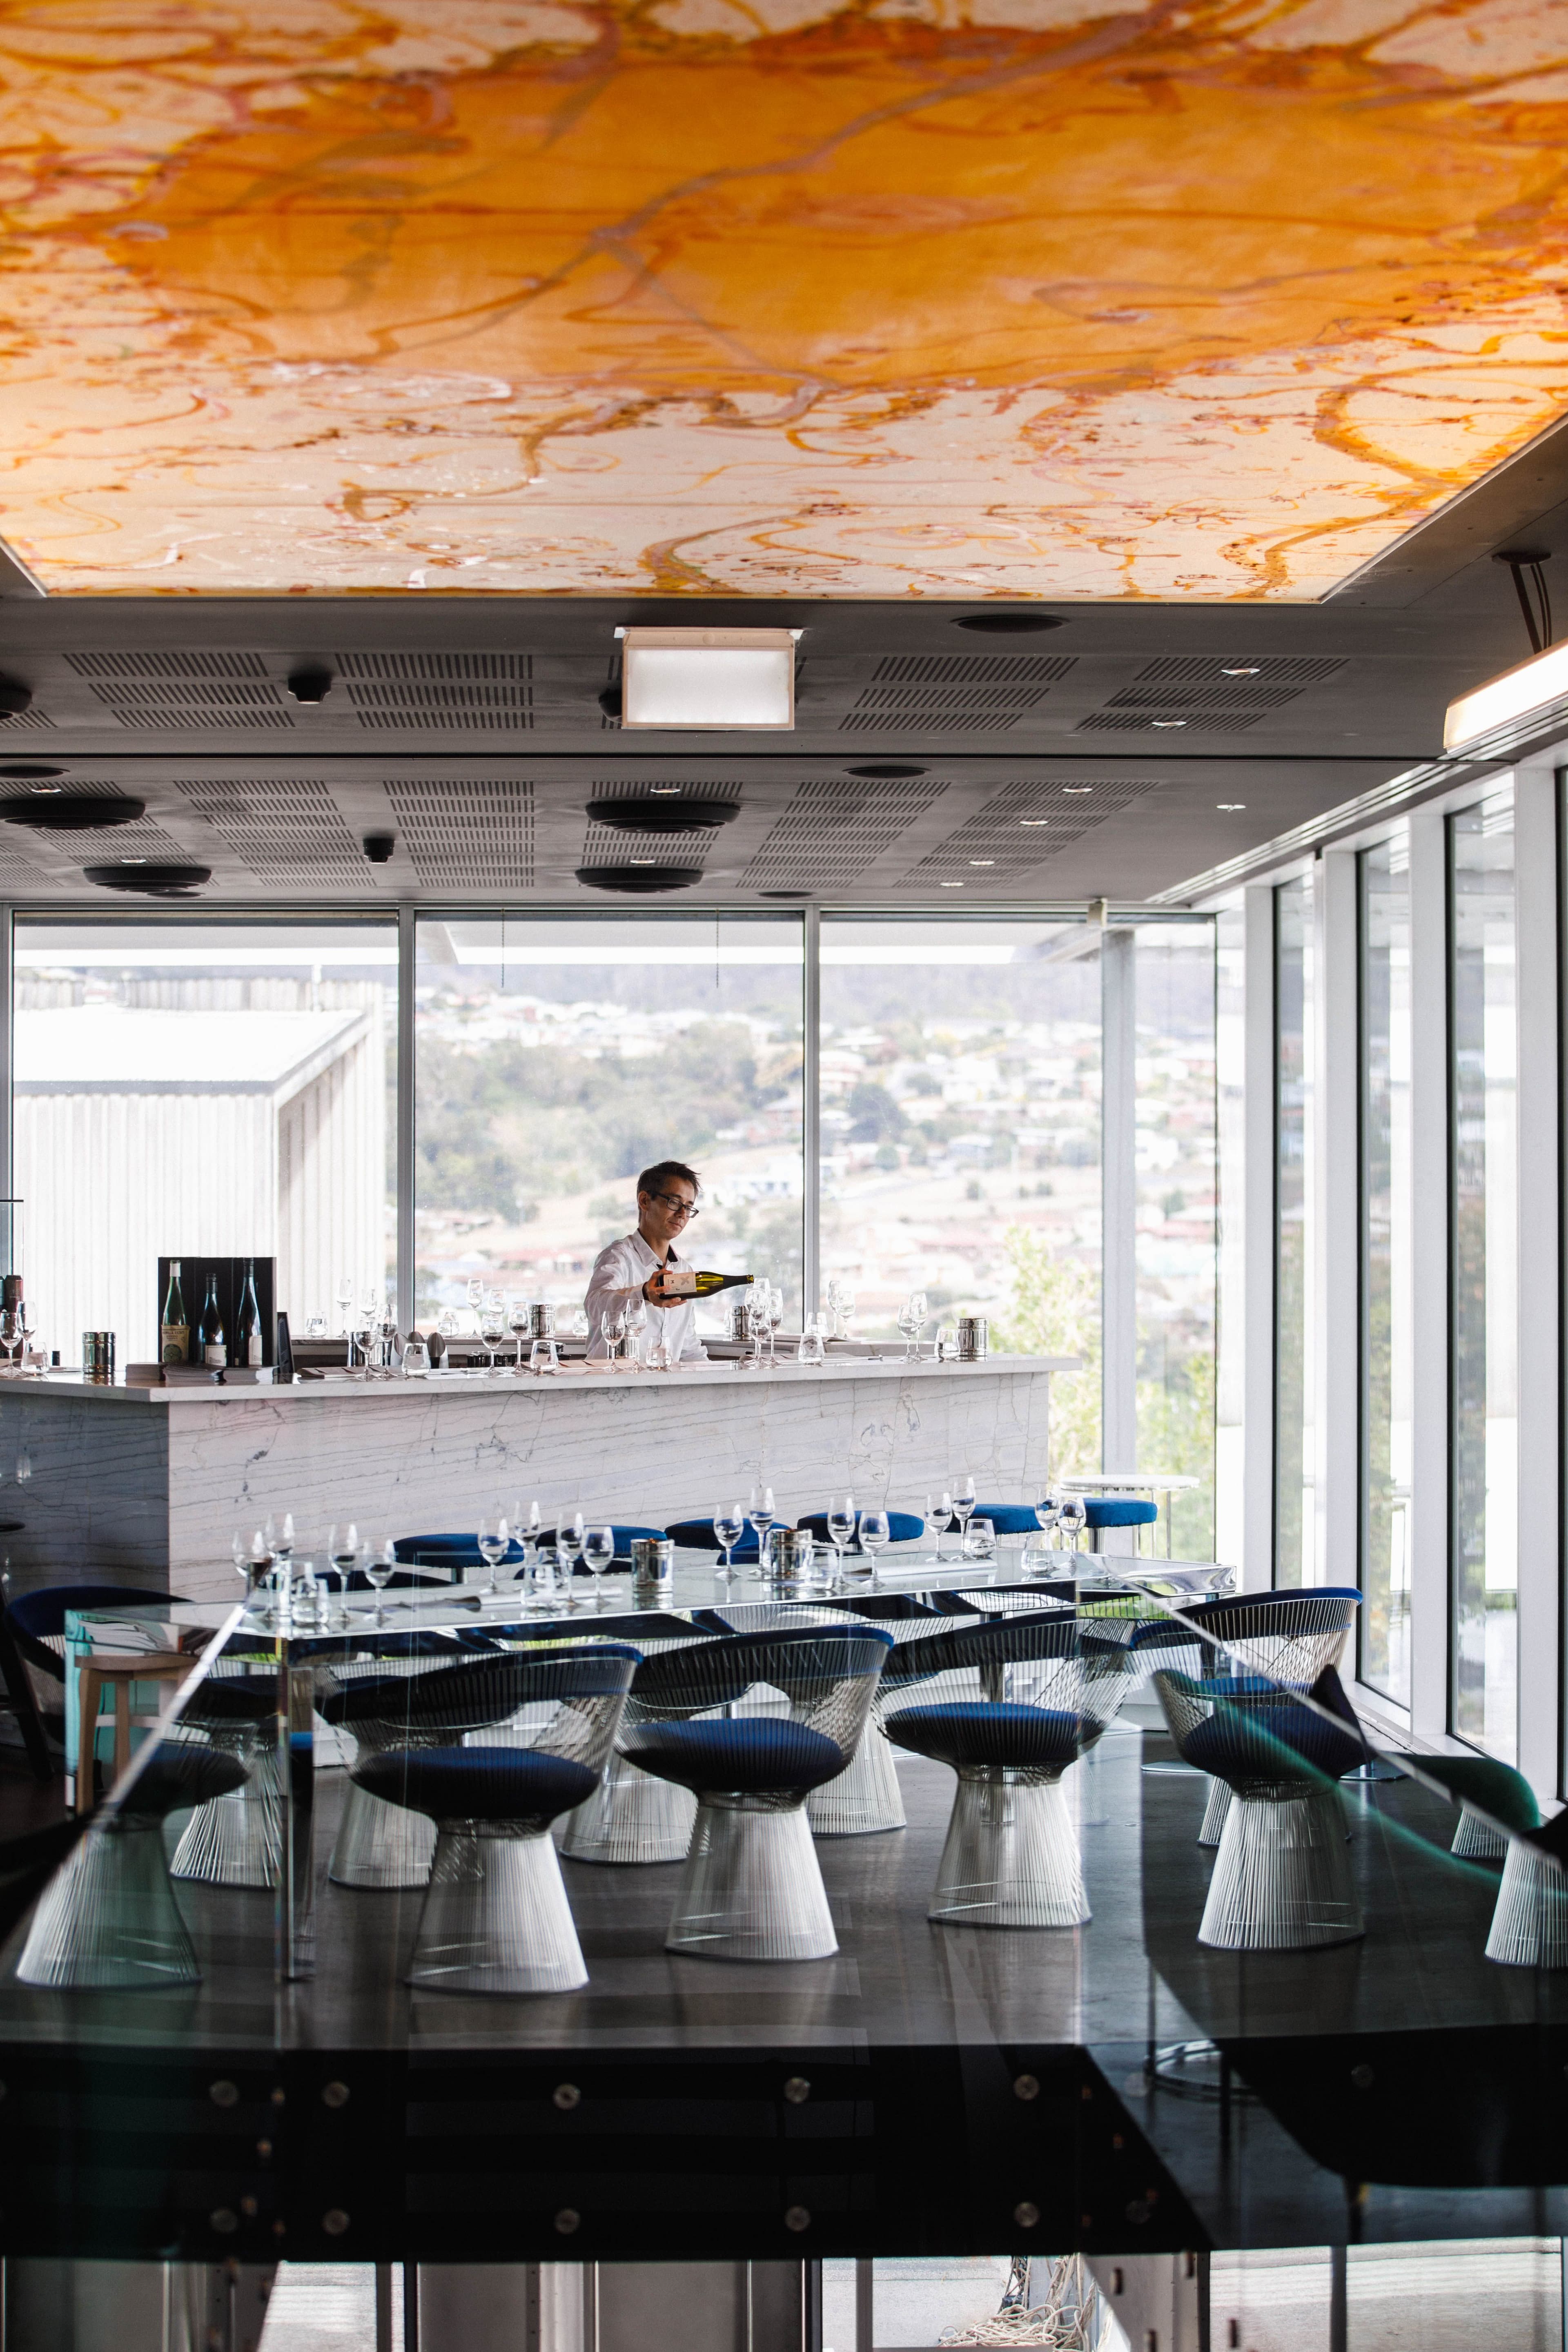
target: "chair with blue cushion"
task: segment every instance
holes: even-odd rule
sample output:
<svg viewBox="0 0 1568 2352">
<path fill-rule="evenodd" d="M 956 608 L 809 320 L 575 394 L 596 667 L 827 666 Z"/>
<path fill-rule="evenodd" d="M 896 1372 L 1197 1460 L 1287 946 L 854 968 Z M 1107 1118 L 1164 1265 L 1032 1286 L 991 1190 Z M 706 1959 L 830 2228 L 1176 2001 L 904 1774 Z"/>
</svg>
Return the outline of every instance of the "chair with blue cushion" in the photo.
<svg viewBox="0 0 1568 2352">
<path fill-rule="evenodd" d="M 1365 1931 L 1349 1853 L 1344 1817 L 1335 1781 L 1363 1760 L 1365 1744 L 1344 1723 L 1313 1703 L 1305 1692 L 1258 1673 L 1194 1675 L 1163 1667 L 1152 1679 L 1180 1757 L 1225 1784 L 1231 1792 L 1197 1940 L 1225 1950 L 1305 1950 L 1354 1940 Z"/>
<path fill-rule="evenodd" d="M 889 1539 L 892 1544 L 918 1541 L 925 1531 L 925 1520 L 919 1515 L 889 1509 L 886 1513 L 889 1531 Z M 800 1527 L 810 1531 L 817 1542 L 825 1546 L 831 1546 L 827 1515 L 826 1511 L 805 1516 L 798 1523 Z M 845 1549 L 847 1555 L 860 1554 L 858 1514 L 856 1532 Z"/>
<path fill-rule="evenodd" d="M 648 1659 L 637 1672 L 620 1739 L 621 1751 L 645 1771 L 690 1790 L 699 1801 L 696 1822 L 666 1940 L 667 1948 L 688 1956 L 753 1960 L 816 1958 L 838 1948 L 805 1809 L 809 1793 L 846 1770 L 859 1741 L 892 1636 L 878 1627 L 827 1624 L 721 1638 Z M 746 1712 L 748 1704 L 775 1696 L 788 1706 L 784 1714 Z"/>
<path fill-rule="evenodd" d="M 660 1531 L 679 1548 L 720 1552 L 724 1549 L 714 1532 L 711 1517 L 678 1521 Z M 747 1524 L 731 1556 L 734 1565 L 756 1565 L 759 1556 L 758 1539 L 754 1529 Z"/>
<path fill-rule="evenodd" d="M 1037 1927 L 1078 1926 L 1090 1918 L 1077 1839 L 1060 1781 L 1066 1769 L 1102 1737 L 1137 1676 L 1130 1651 L 1131 1621 L 1093 1622 L 1056 1610 L 954 1628 L 899 1646 L 884 1672 L 884 1707 L 889 1738 L 897 1746 L 950 1766 L 958 1782 L 928 1917 L 947 1925 Z"/>
<path fill-rule="evenodd" d="M 564 1819 L 560 1843 L 561 1854 L 574 1861 L 606 1864 L 647 1864 L 684 1860 L 696 1817 L 696 1799 L 689 1789 L 649 1775 L 617 1750 L 612 1752 L 597 1789 Z M 697 1612 L 690 1623 L 655 1612 L 624 1624 L 626 1633 L 645 1658 L 707 1639 L 726 1628 L 704 1622 L 706 1612 Z"/>
<path fill-rule="evenodd" d="M 1461 1806 L 1461 1819 L 1449 1851 L 1472 1859 L 1502 1854 L 1503 1867 L 1485 1951 L 1498 1964 L 1557 1969 L 1568 1968 L 1568 1877 L 1560 1863 L 1533 1842 L 1530 1833 L 1541 1829 L 1542 1818 L 1532 1789 L 1522 1774 L 1498 1760 L 1480 1757 L 1414 1755 L 1407 1760 L 1424 1776 L 1438 1782 Z"/>
<path fill-rule="evenodd" d="M 66 1662 L 65 1621 L 68 1611 L 138 1610 L 144 1613 L 154 1612 L 168 1595 L 127 1586 L 85 1582 L 41 1588 L 19 1596 L 4 1609 L 4 1626 L 22 1668 L 22 1684 L 9 1692 L 35 1761 L 45 1735 L 58 1748 L 66 1746 L 65 1707 Z M 41 1678 L 43 1697 L 32 1677 Z M 56 1685 L 59 1693 L 58 1707 L 53 1700 Z M 46 1766 L 46 1776 L 52 1776 L 52 1768 Z"/>
<path fill-rule="evenodd" d="M 200 1982 L 198 1958 L 175 1899 L 164 1851 L 163 1824 L 169 1813 L 218 1801 L 242 1784 L 246 1769 L 234 1758 L 195 1740 L 164 1739 L 145 1747 L 39 1898 L 16 1971 L 20 1983 L 53 1990 L 154 1990 Z"/>
<path fill-rule="evenodd" d="M 330 1726 L 353 1738 L 357 1760 L 391 1749 L 449 1744 L 463 1734 L 500 1722 L 512 1711 L 504 1685 L 465 1683 L 461 1678 L 463 1659 L 500 1655 L 495 1645 L 474 1629 L 457 1635 L 425 1630 L 410 1633 L 378 1633 L 367 1645 L 370 1654 L 344 1655 L 342 1643 L 326 1645 L 315 1671 L 317 1710 Z M 405 1889 L 426 1885 L 437 1840 L 431 1824 L 418 1812 L 382 1801 L 353 1773 L 327 1873 L 333 1884 L 361 1889 Z"/>
<path fill-rule="evenodd" d="M 1096 1554 L 1101 1550 L 1100 1537 L 1108 1529 L 1130 1528 L 1140 1529 L 1156 1523 L 1158 1516 L 1157 1505 L 1146 1497 L 1121 1495 L 1084 1496 L 1086 1530 L 1091 1538 L 1091 1549 Z"/>
<path fill-rule="evenodd" d="M 219 1657 L 183 1699 L 179 1717 L 184 1728 L 202 1731 L 212 1748 L 235 1759 L 246 1776 L 238 1787 L 196 1808 L 176 1847 L 170 1867 L 172 1877 L 228 1886 L 273 1887 L 277 1882 L 283 1837 L 278 1735 L 279 1681 L 275 1664 L 269 1674 L 253 1659 Z"/>
<path fill-rule="evenodd" d="M 462 1583 L 469 1571 L 477 1572 L 484 1566 L 475 1530 L 441 1532 L 395 1538 L 394 1556 L 403 1568 L 426 1567 L 441 1571 L 440 1578 L 417 1581 L 442 1580 Z M 515 1568 L 521 1564 L 525 1553 L 521 1540 L 513 1537 L 501 1566 Z M 398 1580 L 396 1573 L 390 1581 L 395 1585 Z"/>
<path fill-rule="evenodd" d="M 1033 1506 L 1018 1504 L 1002 1504 L 976 1501 L 972 1514 L 972 1517 L 989 1521 L 996 1537 L 1037 1534 L 1040 1530 L 1040 1524 Z"/>
<path fill-rule="evenodd" d="M 605 1643 L 542 1653 L 514 1653 L 410 1679 L 411 1714 L 422 1727 L 439 1711 L 446 1715 L 447 1745 L 404 1747 L 367 1757 L 354 1767 L 355 1781 L 373 1796 L 421 1814 L 436 1824 L 436 1848 L 407 1980 L 425 1990 L 515 1994 L 574 1990 L 588 1979 L 549 1826 L 590 1795 L 609 1757 L 639 1653 L 626 1644 Z M 461 1728 L 524 1716 L 509 1747 L 459 1745 Z M 430 1685 L 468 1685 L 444 1694 L 438 1709 Z"/>
</svg>

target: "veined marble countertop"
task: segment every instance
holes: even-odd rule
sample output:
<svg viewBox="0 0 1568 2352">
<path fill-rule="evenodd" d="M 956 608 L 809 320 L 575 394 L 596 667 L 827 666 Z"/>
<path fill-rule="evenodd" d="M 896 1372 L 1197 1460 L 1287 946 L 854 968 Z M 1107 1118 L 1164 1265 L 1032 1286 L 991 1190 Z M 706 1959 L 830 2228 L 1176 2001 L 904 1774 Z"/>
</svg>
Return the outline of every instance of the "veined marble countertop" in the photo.
<svg viewBox="0 0 1568 2352">
<path fill-rule="evenodd" d="M 790 1360 L 759 1370 L 729 1360 L 684 1365 L 675 1371 L 632 1373 L 572 1363 L 550 1377 L 468 1371 L 370 1380 L 341 1374 L 299 1380 L 291 1386 L 246 1382 L 227 1387 L 191 1381 L 170 1387 L 97 1386 L 74 1374 L 0 1381 L 0 1400 L 69 1399 L 100 1405 L 163 1406 L 366 1401 L 381 1403 L 474 1395 L 525 1395 L 539 1399 L 615 1383 L 642 1396 L 665 1389 L 676 1393 L 696 1386 L 745 1387 L 906 1379 L 925 1381 L 1081 1370 L 1082 1358 L 995 1355 L 975 1361 L 906 1361 L 900 1356 L 831 1358 L 820 1366 L 804 1366 Z"/>
</svg>

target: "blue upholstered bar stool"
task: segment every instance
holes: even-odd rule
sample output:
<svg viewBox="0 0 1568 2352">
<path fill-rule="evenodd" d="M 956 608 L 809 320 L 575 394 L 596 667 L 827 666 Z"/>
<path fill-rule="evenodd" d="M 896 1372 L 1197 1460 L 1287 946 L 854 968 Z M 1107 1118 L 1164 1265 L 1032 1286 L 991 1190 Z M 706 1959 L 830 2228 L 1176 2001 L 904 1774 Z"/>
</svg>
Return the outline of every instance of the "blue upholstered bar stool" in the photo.
<svg viewBox="0 0 1568 2352">
<path fill-rule="evenodd" d="M 679 1548 L 721 1553 L 724 1548 L 715 1534 L 711 1517 L 679 1521 L 665 1528 L 661 1532 Z M 756 1566 L 760 1555 L 756 1532 L 748 1525 L 730 1556 L 734 1566 Z"/>
<path fill-rule="evenodd" d="M 863 1734 L 848 1769 L 841 1775 L 813 1790 L 806 1803 L 807 1819 L 817 1838 L 876 1834 L 905 1827 L 907 1819 L 893 1749 L 887 1734 L 883 1686 L 879 1680 Z M 885 1628 L 898 1647 L 942 1627 L 948 1620 L 921 1594 L 891 1593 L 827 1599 L 824 1606 Z"/>
<path fill-rule="evenodd" d="M 1068 1768 L 1102 1736 L 1136 1678 L 1130 1650 L 1131 1621 L 1094 1622 L 1057 1612 L 1014 1616 L 944 1632 L 900 1646 L 884 1673 L 888 1736 L 895 1745 L 951 1766 L 958 1783 L 928 1917 L 949 1925 L 1036 1927 L 1077 1926 L 1090 1918 L 1079 1847 L 1060 1780 Z"/>
<path fill-rule="evenodd" d="M 880 1628 L 826 1625 L 718 1639 L 646 1661 L 634 1682 L 620 1740 L 622 1752 L 647 1771 L 693 1790 L 698 1800 L 697 1820 L 666 1939 L 667 1948 L 691 1956 L 742 1959 L 803 1959 L 829 1956 L 838 1948 L 804 1807 L 810 1791 L 845 1771 L 860 1738 L 891 1636 Z M 751 1695 L 776 1694 L 787 1704 L 787 1715 L 737 1713 Z"/>
<path fill-rule="evenodd" d="M 465 1722 L 489 1722 L 527 1713 L 512 1747 L 410 1747 L 369 1757 L 355 1767 L 355 1778 L 372 1795 L 425 1814 L 437 1827 L 436 1849 L 407 1981 L 426 1990 L 495 1993 L 559 1992 L 578 1988 L 588 1979 L 549 1826 L 589 1795 L 609 1756 L 639 1653 L 629 1646 L 607 1643 L 542 1654 L 518 1654 L 416 1678 L 409 1687 L 434 1712 L 428 1686 L 469 1682 L 468 1693 L 446 1698 L 455 1730 Z"/>
<path fill-rule="evenodd" d="M 561 1854 L 574 1861 L 609 1864 L 647 1864 L 684 1860 L 698 1811 L 691 1790 L 645 1772 L 617 1750 L 613 1750 L 597 1788 L 563 1820 L 560 1843 Z M 640 1654 L 647 1659 L 710 1638 L 715 1628 L 701 1624 L 703 1612 L 697 1612 L 695 1622 L 649 1614 L 643 1624 L 628 1630 Z"/>
<path fill-rule="evenodd" d="M 269 1887 L 276 1885 L 281 1850 L 282 1806 L 279 1767 L 277 1675 L 246 1671 L 225 1672 L 226 1660 L 219 1660 L 189 1695 L 180 1712 L 183 1726 L 204 1733 L 212 1748 L 240 1764 L 244 1778 L 232 1790 L 197 1807 L 181 1836 L 170 1865 L 172 1877 L 232 1886 Z"/>
<path fill-rule="evenodd" d="M 924 1532 L 925 1521 L 920 1515 L 889 1509 L 886 1514 L 889 1528 L 889 1542 L 901 1543 L 917 1541 Z M 831 1543 L 826 1511 L 804 1516 L 797 1524 L 811 1532 L 817 1542 L 826 1546 Z M 858 1523 L 856 1534 L 845 1549 L 847 1557 L 862 1556 Z"/>
<path fill-rule="evenodd" d="M 1198 1937 L 1199 1943 L 1226 1950 L 1303 1950 L 1354 1940 L 1365 1932 L 1336 1780 L 1363 1761 L 1364 1744 L 1342 1723 L 1306 1702 L 1304 1695 L 1262 1675 L 1194 1675 L 1161 1668 L 1152 1680 L 1180 1756 L 1228 1785 L 1231 1794 Z"/>
<path fill-rule="evenodd" d="M 353 1737 L 358 1761 L 390 1749 L 449 1744 L 456 1735 L 489 1727 L 513 1712 L 505 1684 L 471 1685 L 461 1680 L 464 1657 L 501 1654 L 477 1629 L 457 1636 L 429 1631 L 375 1636 L 373 1656 L 346 1659 L 331 1654 L 317 1667 L 317 1709 L 328 1725 Z M 418 1811 L 384 1801 L 353 1772 L 329 1862 L 329 1877 L 335 1885 L 360 1889 L 405 1889 L 426 1885 L 437 1838 L 429 1822 Z"/>
<path fill-rule="evenodd" d="M 1485 1950 L 1487 1958 L 1502 1965 L 1552 1969 L 1568 1968 L 1568 1872 L 1527 1834 L 1542 1827 L 1540 1810 L 1530 1784 L 1521 1773 L 1494 1759 L 1414 1756 L 1409 1760 L 1426 1776 L 1436 1780 L 1462 1804 L 1461 1821 L 1449 1851 L 1474 1860 L 1502 1853 L 1503 1868 Z M 1467 1822 L 1474 1825 L 1471 1836 L 1461 1845 Z"/>
<path fill-rule="evenodd" d="M 245 1767 L 233 1757 L 195 1741 L 163 1740 L 138 1764 L 86 1832 L 39 1899 L 16 1973 L 20 1983 L 53 1990 L 144 1990 L 197 1983 L 201 1975 L 195 1948 L 177 1906 L 164 1853 L 163 1822 L 170 1813 L 221 1799 L 245 1780 Z"/>
</svg>

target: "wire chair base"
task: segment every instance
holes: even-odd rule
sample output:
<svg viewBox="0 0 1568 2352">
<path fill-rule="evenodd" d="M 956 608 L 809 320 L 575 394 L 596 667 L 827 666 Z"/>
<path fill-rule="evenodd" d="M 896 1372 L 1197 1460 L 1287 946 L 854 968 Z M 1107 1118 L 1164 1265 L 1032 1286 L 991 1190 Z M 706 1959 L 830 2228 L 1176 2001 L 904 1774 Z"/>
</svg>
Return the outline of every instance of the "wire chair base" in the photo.
<svg viewBox="0 0 1568 2352">
<path fill-rule="evenodd" d="M 1211 1775 L 1208 1780 L 1208 1798 L 1203 1821 L 1196 1842 L 1200 1847 L 1217 1848 L 1220 1843 L 1226 1820 L 1231 1801 L 1231 1792 L 1228 1783 Z"/>
<path fill-rule="evenodd" d="M 172 1878 L 234 1887 L 271 1888 L 276 1885 L 281 1855 L 282 1813 L 274 1759 L 266 1754 L 243 1759 L 251 1768 L 251 1776 L 243 1786 L 195 1808 L 177 1844 L 169 1868 Z"/>
<path fill-rule="evenodd" d="M 1087 1923 L 1091 1915 L 1084 1886 L 1079 1844 L 1061 1780 L 994 1766 L 970 1766 L 960 1773 L 929 1917 L 947 1925 L 1003 1927 L 1068 1927 Z"/>
<path fill-rule="evenodd" d="M 843 1773 L 810 1792 L 805 1810 L 812 1832 L 818 1837 L 865 1835 L 905 1828 L 907 1820 L 892 1747 L 888 1738 L 879 1707 L 875 1701 L 853 1759 Z"/>
<path fill-rule="evenodd" d="M 1336 1788 L 1328 1786 L 1277 1798 L 1232 1794 L 1198 1936 L 1200 1944 L 1227 1950 L 1304 1950 L 1355 1940 L 1365 1929 L 1345 1833 L 1344 1813 Z"/>
<path fill-rule="evenodd" d="M 1488 1958 L 1503 1965 L 1556 1969 L 1568 1967 L 1568 1878 L 1557 1862 L 1524 1839 L 1509 1840 L 1500 1888 L 1485 1950 Z"/>
<path fill-rule="evenodd" d="M 552 1841 L 542 1831 L 521 1834 L 512 1822 L 455 1822 L 441 1824 L 406 1982 L 423 1991 L 491 1994 L 555 1993 L 578 1989 L 589 1981 Z"/>
<path fill-rule="evenodd" d="M 729 1960 L 802 1960 L 832 1956 L 838 1948 L 805 1807 L 749 1806 L 706 1797 L 700 1802 L 666 1941 L 667 1950 Z"/>
<path fill-rule="evenodd" d="M 175 1898 L 165 1857 L 161 1821 L 119 1818 L 90 1828 L 40 1897 L 16 1971 L 19 1982 L 50 1990 L 149 1990 L 197 1983 L 202 1979 L 196 1954 Z"/>
<path fill-rule="evenodd" d="M 332 1884 L 362 1890 L 394 1890 L 423 1887 L 428 1884 L 437 1839 L 434 1822 L 411 1809 L 390 1803 L 352 1781 L 329 1863 L 328 1875 Z"/>
<path fill-rule="evenodd" d="M 1460 1818 L 1448 1851 L 1456 1856 L 1472 1859 L 1503 1859 L 1509 1851 L 1509 1842 L 1505 1835 L 1468 1806 L 1462 1804 Z"/>
<path fill-rule="evenodd" d="M 560 1852 L 574 1861 L 611 1864 L 645 1864 L 685 1860 L 698 1808 L 695 1797 L 687 1788 L 655 1778 L 616 1752 L 596 1791 L 565 1817 Z"/>
</svg>

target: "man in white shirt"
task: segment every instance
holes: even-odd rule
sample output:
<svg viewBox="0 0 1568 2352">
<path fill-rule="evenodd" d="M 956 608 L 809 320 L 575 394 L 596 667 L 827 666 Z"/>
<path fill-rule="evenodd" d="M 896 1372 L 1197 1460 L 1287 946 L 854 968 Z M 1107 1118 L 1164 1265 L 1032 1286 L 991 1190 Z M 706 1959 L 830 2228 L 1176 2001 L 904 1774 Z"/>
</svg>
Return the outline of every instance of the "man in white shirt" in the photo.
<svg viewBox="0 0 1568 2352">
<path fill-rule="evenodd" d="M 646 1300 L 648 1311 L 647 1352 L 663 1343 L 668 1363 L 708 1360 L 695 1332 L 694 1303 L 688 1299 L 664 1304 L 664 1266 L 681 1263 L 672 1243 L 700 1212 L 697 1203 L 701 1183 L 693 1171 L 682 1163 L 666 1160 L 644 1171 L 637 1180 L 637 1229 L 601 1251 L 591 1272 L 585 1303 L 589 1327 L 588 1358 L 591 1362 L 605 1362 L 610 1354 L 604 1337 L 603 1319 Z"/>
</svg>

